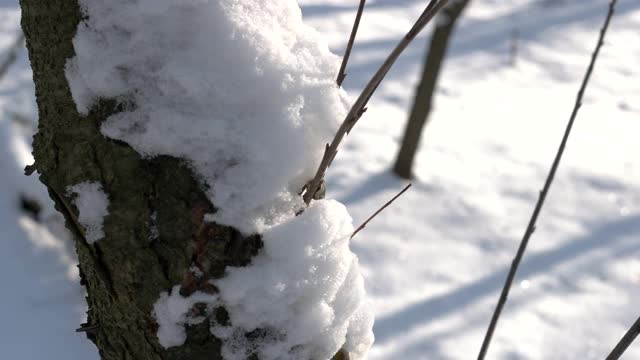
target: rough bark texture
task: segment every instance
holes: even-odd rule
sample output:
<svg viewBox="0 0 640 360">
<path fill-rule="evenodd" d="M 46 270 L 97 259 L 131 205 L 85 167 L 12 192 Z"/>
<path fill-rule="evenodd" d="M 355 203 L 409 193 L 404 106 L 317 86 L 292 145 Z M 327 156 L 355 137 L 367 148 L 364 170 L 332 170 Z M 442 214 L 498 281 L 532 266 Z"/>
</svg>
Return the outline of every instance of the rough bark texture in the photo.
<svg viewBox="0 0 640 360">
<path fill-rule="evenodd" d="M 244 238 L 234 229 L 213 224 L 203 224 L 203 214 L 215 210 L 187 165 L 179 159 L 167 157 L 145 159 L 126 144 L 104 138 L 99 129 L 101 122 L 119 109 L 115 101 L 104 99 L 85 117 L 78 115 L 64 73 L 65 61 L 74 55 L 72 40 L 81 17 L 77 0 L 21 0 L 22 21 L 34 77 L 39 114 L 39 132 L 34 138 L 34 156 L 37 162 L 26 171 L 37 170 L 59 211 L 66 215 L 67 225 L 75 234 L 82 280 L 88 292 L 88 322 L 83 326 L 88 336 L 96 345 L 103 360 L 139 359 L 220 359 L 220 341 L 209 333 L 209 320 L 189 328 L 186 345 L 165 350 L 159 345 L 156 335 L 157 325 L 152 316 L 153 305 L 160 293 L 182 283 L 181 293 L 186 294 L 197 290 L 215 292 L 214 288 L 205 281 L 193 278 L 188 269 L 193 265 L 200 267 L 207 279 L 222 277 L 226 266 L 245 266 L 263 244 L 258 236 Z M 105 238 L 92 245 L 84 239 L 82 227 L 77 222 L 78 211 L 73 205 L 73 198 L 67 191 L 68 187 L 84 181 L 100 182 L 109 199 L 109 214 L 104 221 Z M 227 322 L 225 309 L 219 309 L 211 321 Z"/>
<path fill-rule="evenodd" d="M 460 16 L 470 0 L 462 0 L 453 2 L 442 10 L 441 16 L 450 20 L 446 23 L 437 25 L 431 38 L 421 79 L 414 98 L 414 102 L 406 128 L 399 152 L 393 169 L 396 174 L 403 178 L 410 179 L 412 175 L 412 168 L 416 152 L 419 146 L 421 135 L 431 110 L 434 92 L 446 53 L 450 37 L 454 30 L 456 22 Z"/>
</svg>

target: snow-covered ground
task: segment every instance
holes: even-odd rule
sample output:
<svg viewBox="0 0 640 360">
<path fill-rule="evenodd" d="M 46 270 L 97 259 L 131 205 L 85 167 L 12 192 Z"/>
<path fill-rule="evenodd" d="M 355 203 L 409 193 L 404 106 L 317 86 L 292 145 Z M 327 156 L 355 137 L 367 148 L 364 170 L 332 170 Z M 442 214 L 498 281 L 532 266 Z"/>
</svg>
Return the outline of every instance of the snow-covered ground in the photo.
<svg viewBox="0 0 640 360">
<path fill-rule="evenodd" d="M 438 89 L 435 109 L 424 135 L 413 188 L 352 240 L 352 249 L 359 255 L 366 285 L 376 309 L 375 342 L 369 359 L 466 359 L 475 357 L 499 292 L 560 138 L 606 11 L 606 0 L 472 0 L 455 36 Z M 637 140 L 640 129 L 640 3 L 636 0 L 621 0 L 559 171 L 492 343 L 488 359 L 602 359 L 640 313 L 640 145 Z M 98 359 L 93 346 L 74 330 L 84 319 L 84 299 L 78 283 L 70 243 L 52 209 L 44 210 L 44 227 L 22 213 L 17 206 L 21 191 L 49 205 L 45 191 L 36 179 L 22 176 L 22 167 L 30 162 L 28 143 L 36 113 L 29 69 L 25 51 L 0 83 L 0 279 L 0 357 L 10 359 Z M 406 184 L 389 173 L 400 141 L 428 37 L 429 28 L 401 58 L 370 103 L 369 110 L 348 138 L 329 172 L 327 196 L 345 202 L 358 225 Z M 369 0 L 344 85 L 350 93 L 355 95 L 421 11 L 426 0 Z M 334 52 L 342 52 L 357 5 L 357 0 L 300 0 L 305 19 L 327 37 Z M 15 0 L 0 0 L 0 63 L 4 58 L 19 26 L 19 11 Z M 518 51 L 515 67 L 510 64 L 509 52 L 516 31 Z M 625 359 L 640 359 L 640 342 L 630 348 Z M 16 121 L 16 113 L 33 122 Z"/>
</svg>

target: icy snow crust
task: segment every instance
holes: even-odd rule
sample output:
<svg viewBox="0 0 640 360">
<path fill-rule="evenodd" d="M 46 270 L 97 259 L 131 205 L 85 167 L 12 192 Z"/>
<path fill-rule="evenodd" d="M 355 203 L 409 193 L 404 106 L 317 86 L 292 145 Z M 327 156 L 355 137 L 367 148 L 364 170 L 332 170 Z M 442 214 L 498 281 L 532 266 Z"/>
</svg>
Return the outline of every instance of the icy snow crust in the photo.
<svg viewBox="0 0 640 360">
<path fill-rule="evenodd" d="M 101 184 L 94 182 L 83 182 L 69 187 L 66 191 L 70 194 L 77 194 L 73 201 L 79 212 L 78 220 L 85 230 L 85 237 L 87 241 L 92 244 L 105 236 L 103 229 L 103 225 L 104 217 L 108 215 L 108 209 L 109 201 L 107 196 L 103 190 Z"/>
<path fill-rule="evenodd" d="M 80 24 L 74 40 L 76 56 L 67 63 L 67 78 L 79 112 L 86 114 L 99 98 L 119 98 L 127 102 L 127 110 L 112 116 L 103 124 L 102 133 L 108 137 L 125 141 L 145 156 L 170 155 L 188 160 L 210 189 L 209 194 L 218 211 L 215 216 L 218 222 L 231 225 L 246 233 L 260 232 L 264 227 L 281 221 L 280 215 L 300 206 L 296 193 L 312 176 L 327 142 L 346 113 L 344 95 L 334 84 L 339 63 L 315 30 L 303 24 L 297 2 L 292 0 L 218 0 L 214 1 L 138 0 L 80 0 L 88 19 Z"/>
<path fill-rule="evenodd" d="M 166 348 L 183 344 L 186 338 L 185 326 L 204 320 L 190 316 L 192 306 L 203 302 L 210 311 L 222 304 L 229 313 L 231 325 L 212 324 L 211 333 L 224 340 L 224 359 L 245 359 L 254 352 L 261 359 L 328 359 L 344 346 L 355 360 L 364 357 L 373 341 L 373 317 L 367 301 L 357 259 L 347 244 L 354 226 L 343 205 L 330 200 L 315 201 L 300 217 L 294 214 L 304 206 L 297 193 L 313 175 L 323 151 L 347 110 L 345 96 L 335 84 L 338 61 L 315 31 L 302 23 L 300 10 L 295 0 L 226 0 L 208 1 L 144 0 L 80 0 L 87 19 L 80 24 L 73 43 L 77 55 L 67 62 L 67 78 L 79 112 L 86 114 L 99 98 L 120 99 L 126 110 L 108 118 L 100 129 L 105 136 L 127 142 L 144 156 L 170 155 L 187 160 L 206 186 L 211 199 L 218 211 L 205 219 L 233 226 L 246 233 L 262 233 L 265 247 L 249 267 L 229 269 L 226 277 L 213 283 L 220 289 L 219 295 L 194 294 L 188 298 L 181 297 L 177 288 L 160 295 L 152 311 L 159 324 L 158 340 Z M 260 329 L 263 335 L 247 339 L 245 333 Z"/>
</svg>

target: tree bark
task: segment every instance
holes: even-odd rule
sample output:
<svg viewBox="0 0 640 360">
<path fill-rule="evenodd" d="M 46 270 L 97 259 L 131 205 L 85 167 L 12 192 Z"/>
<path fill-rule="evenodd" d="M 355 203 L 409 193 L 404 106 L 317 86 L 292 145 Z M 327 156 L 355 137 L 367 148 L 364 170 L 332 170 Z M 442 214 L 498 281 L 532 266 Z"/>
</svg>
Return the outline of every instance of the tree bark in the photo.
<svg viewBox="0 0 640 360">
<path fill-rule="evenodd" d="M 152 315 L 153 306 L 161 293 L 181 283 L 181 294 L 187 295 L 195 291 L 216 292 L 206 280 L 222 277 L 226 266 L 245 266 L 263 245 L 259 236 L 242 237 L 239 232 L 231 228 L 203 222 L 203 214 L 216 211 L 187 164 L 179 159 L 169 157 L 143 158 L 127 144 L 105 138 L 100 131 L 100 124 L 109 116 L 119 111 L 118 103 L 111 99 L 102 99 L 85 118 L 77 113 L 65 75 L 65 62 L 74 55 L 72 40 L 82 16 L 77 0 L 20 0 L 22 11 L 22 23 L 33 71 L 39 115 L 39 130 L 33 139 L 35 164 L 27 168 L 28 173 L 37 171 L 55 203 L 56 209 L 65 215 L 67 227 L 75 234 L 82 283 L 87 289 L 88 319 L 81 329 L 96 345 L 103 360 L 139 359 L 220 359 L 221 342 L 210 334 L 209 321 L 227 322 L 225 309 L 218 309 L 211 319 L 187 328 L 188 339 L 184 345 L 165 349 L 159 343 L 156 335 L 157 325 Z M 79 213 L 67 188 L 85 181 L 100 182 L 109 199 L 108 215 L 104 220 L 104 237 L 92 245 L 84 237 L 84 230 L 77 220 Z M 199 267 L 205 274 L 204 279 L 194 279 L 189 269 L 192 265 Z"/>
<path fill-rule="evenodd" d="M 431 38 L 420 82 L 415 95 L 412 108 L 398 155 L 393 169 L 396 174 L 403 178 L 410 179 L 412 175 L 412 171 L 415 155 L 418 149 L 423 129 L 427 122 L 432 106 L 434 92 L 446 53 L 449 41 L 455 27 L 456 22 L 469 2 L 469 0 L 462 0 L 453 2 L 442 10 L 441 17 L 445 17 L 450 21 L 443 23 L 438 23 Z"/>
</svg>

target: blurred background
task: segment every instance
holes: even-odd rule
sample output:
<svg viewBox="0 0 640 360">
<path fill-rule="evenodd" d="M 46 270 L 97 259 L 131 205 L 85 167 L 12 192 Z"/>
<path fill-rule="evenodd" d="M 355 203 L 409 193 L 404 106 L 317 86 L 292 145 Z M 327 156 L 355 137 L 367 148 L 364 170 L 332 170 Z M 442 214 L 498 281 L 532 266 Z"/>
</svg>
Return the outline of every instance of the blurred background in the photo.
<svg viewBox="0 0 640 360">
<path fill-rule="evenodd" d="M 465 0 L 453 3 L 460 8 L 430 25 L 401 57 L 371 101 L 367 112 L 347 139 L 328 173 L 327 197 L 345 202 L 358 225 L 408 183 L 392 169 L 413 177 L 413 187 L 352 240 L 352 249 L 358 254 L 376 312 L 375 343 L 369 359 L 468 359 L 476 356 L 504 280 L 564 130 L 607 9 L 607 0 Z M 494 336 L 488 359 L 603 359 L 640 313 L 640 1 L 620 0 L 561 165 Z M 79 283 L 73 244 L 38 178 L 23 176 L 23 166 L 32 163 L 30 144 L 38 123 L 31 72 L 19 25 L 20 12 L 17 0 L 0 0 L 0 287 L 0 359 L 35 359 L 98 360 L 97 351 L 84 335 L 74 331 L 85 318 L 84 292 Z M 427 0 L 368 0 L 343 86 L 354 97 L 421 13 Z M 332 51 L 342 55 L 355 16 L 358 0 L 299 0 L 305 20 L 325 36 Z M 399 148 L 420 133 L 417 150 L 398 156 Z M 640 342 L 630 347 L 624 359 L 640 359 Z M 422 129 L 410 128 L 408 138 L 404 132 L 409 118 L 426 123 Z M 416 87 L 422 82 L 424 90 L 416 100 Z M 415 155 L 407 168 L 407 154 Z"/>
</svg>

